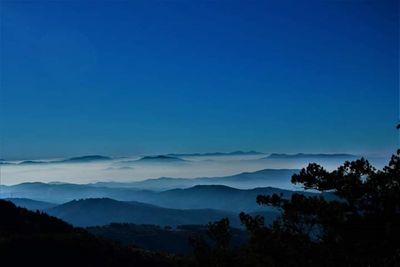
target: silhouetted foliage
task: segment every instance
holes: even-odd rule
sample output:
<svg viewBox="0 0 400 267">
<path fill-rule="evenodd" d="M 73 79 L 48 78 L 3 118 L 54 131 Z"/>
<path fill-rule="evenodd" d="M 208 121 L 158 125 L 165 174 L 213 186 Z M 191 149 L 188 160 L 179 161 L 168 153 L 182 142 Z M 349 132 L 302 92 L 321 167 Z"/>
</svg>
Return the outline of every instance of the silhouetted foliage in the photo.
<svg viewBox="0 0 400 267">
<path fill-rule="evenodd" d="M 194 255 L 195 263 L 200 266 L 233 266 L 235 262 L 234 252 L 229 246 L 232 236 L 228 218 L 225 218 L 213 223 L 209 223 L 208 228 L 208 233 L 209 240 L 206 240 L 202 237 L 194 238 L 190 239 L 190 242 L 194 248 Z"/>
<path fill-rule="evenodd" d="M 198 253 L 206 251 L 198 262 L 200 266 L 246 266 L 400 266 L 400 151 L 390 159 L 389 165 L 378 171 L 365 159 L 346 162 L 335 170 L 330 172 L 317 164 L 312 163 L 292 177 L 292 183 L 301 185 L 307 190 L 333 193 L 337 198 L 326 200 L 322 194 L 315 196 L 305 195 L 297 193 L 292 195 L 289 199 L 277 194 L 265 196 L 261 195 L 257 197 L 257 204 L 279 208 L 282 212 L 281 216 L 270 225 L 266 225 L 262 216 L 253 217 L 242 212 L 239 216 L 250 236 L 249 242 L 236 251 L 224 251 L 225 255 L 229 255 L 233 257 L 221 264 L 221 247 L 216 246 L 212 249 L 204 242 L 197 245 L 196 249 Z M 226 241 L 225 234 L 229 226 L 224 220 L 210 225 L 210 237 L 217 230 L 218 236 Z M 222 248 L 228 248 L 225 244 Z"/>
</svg>

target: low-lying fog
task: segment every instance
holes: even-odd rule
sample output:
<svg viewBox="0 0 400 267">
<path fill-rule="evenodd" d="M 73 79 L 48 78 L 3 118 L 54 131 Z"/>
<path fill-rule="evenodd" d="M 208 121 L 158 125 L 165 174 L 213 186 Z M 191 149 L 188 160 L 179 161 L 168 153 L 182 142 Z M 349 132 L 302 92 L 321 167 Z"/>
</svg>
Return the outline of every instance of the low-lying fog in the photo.
<svg viewBox="0 0 400 267">
<path fill-rule="evenodd" d="M 266 155 L 244 155 L 240 156 L 200 156 L 180 157 L 183 161 L 167 161 L 163 162 L 163 160 L 137 161 L 141 157 L 130 157 L 82 163 L 47 163 L 25 164 L 5 164 L 1 165 L 1 182 L 5 185 L 11 185 L 26 182 L 62 182 L 83 184 L 102 181 L 125 182 L 139 181 L 151 178 L 167 177 L 182 178 L 211 177 L 227 176 L 244 172 L 250 172 L 265 169 L 298 169 L 304 167 L 312 160 L 308 159 L 265 159 Z M 316 161 L 328 169 L 333 169 L 344 161 L 340 159 L 317 159 Z M 370 160 L 379 167 L 386 163 L 387 159 L 375 159 Z"/>
</svg>

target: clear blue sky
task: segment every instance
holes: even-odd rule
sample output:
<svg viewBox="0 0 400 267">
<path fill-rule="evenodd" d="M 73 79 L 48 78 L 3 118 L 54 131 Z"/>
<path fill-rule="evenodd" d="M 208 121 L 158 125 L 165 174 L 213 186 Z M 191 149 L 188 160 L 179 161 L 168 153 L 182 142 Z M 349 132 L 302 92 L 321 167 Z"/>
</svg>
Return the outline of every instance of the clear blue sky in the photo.
<svg viewBox="0 0 400 267">
<path fill-rule="evenodd" d="M 122 1 L 1 1 L 1 28 L 0 151 L 3 158 L 33 158 L 66 156 L 87 154 L 126 155 L 143 153 L 226 151 L 255 149 L 267 152 L 330 152 L 385 153 L 395 151 L 398 141 L 395 126 L 398 120 L 399 32 L 399 1 L 322 1 L 215 1 L 148 1 L 135 3 Z"/>
</svg>

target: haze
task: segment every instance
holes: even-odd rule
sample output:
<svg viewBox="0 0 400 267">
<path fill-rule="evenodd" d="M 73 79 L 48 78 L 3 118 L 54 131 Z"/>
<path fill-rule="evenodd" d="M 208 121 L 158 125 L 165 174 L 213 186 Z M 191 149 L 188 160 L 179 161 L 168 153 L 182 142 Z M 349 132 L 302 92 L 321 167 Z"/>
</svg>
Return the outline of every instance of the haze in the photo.
<svg viewBox="0 0 400 267">
<path fill-rule="evenodd" d="M 252 172 L 264 169 L 299 169 L 306 166 L 310 161 L 319 163 L 329 170 L 334 168 L 343 163 L 346 158 L 340 158 L 326 159 L 315 157 L 300 159 L 265 159 L 269 154 L 263 154 L 261 155 L 229 156 L 220 156 L 180 157 L 185 161 L 171 162 L 164 162 L 155 160 L 150 162 L 144 162 L 140 161 L 140 156 L 134 157 L 114 158 L 110 160 L 76 163 L 52 163 L 18 164 L 22 161 L 15 161 L 9 162 L 14 164 L 5 164 L 1 165 L 2 184 L 9 185 L 27 182 L 60 182 L 81 184 L 99 182 L 131 182 L 154 178 L 166 177 L 179 178 L 218 177 L 238 174 L 244 172 Z M 386 158 L 371 158 L 372 162 L 379 167 L 388 159 Z M 286 188 L 291 177 L 287 177 L 287 179 L 280 184 L 274 186 Z"/>
</svg>

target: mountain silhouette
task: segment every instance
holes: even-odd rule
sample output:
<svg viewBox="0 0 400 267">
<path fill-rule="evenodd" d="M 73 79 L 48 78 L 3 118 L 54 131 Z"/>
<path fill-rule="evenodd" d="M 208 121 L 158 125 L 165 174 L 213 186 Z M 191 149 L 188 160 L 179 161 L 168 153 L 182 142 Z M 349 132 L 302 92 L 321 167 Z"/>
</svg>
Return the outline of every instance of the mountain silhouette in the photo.
<svg viewBox="0 0 400 267">
<path fill-rule="evenodd" d="M 123 247 L 115 243 L 102 239 L 96 237 L 84 230 L 75 228 L 61 220 L 47 215 L 46 213 L 33 212 L 26 209 L 17 207 L 9 201 L 0 200 L 0 212 L 1 216 L 0 225 L 0 257 L 2 266 L 59 266 L 64 267 L 77 266 L 148 266 L 177 266 L 173 263 L 173 259 L 164 255 L 136 248 Z"/>
<path fill-rule="evenodd" d="M 189 157 L 212 156 L 226 156 L 245 155 L 261 155 L 265 154 L 260 152 L 254 151 L 235 151 L 233 152 L 225 152 L 227 153 L 222 152 L 218 152 L 198 153 L 184 153 L 178 154 L 180 153 L 173 153 L 167 154 L 167 156 L 180 157 Z"/>
<path fill-rule="evenodd" d="M 158 156 L 147 156 L 140 158 L 142 159 L 136 160 L 139 162 L 182 162 L 187 161 L 180 158 L 171 156 L 160 155 L 156 155 Z"/>
<path fill-rule="evenodd" d="M 358 157 L 356 155 L 348 154 L 340 153 L 342 154 L 308 154 L 304 153 L 290 154 L 285 154 L 273 153 L 268 156 L 264 158 L 267 159 L 308 159 L 312 158 L 325 159 L 343 159 L 341 158 L 349 159 L 353 159 Z"/>
<path fill-rule="evenodd" d="M 161 208 L 156 206 L 138 202 L 124 202 L 102 197 L 101 199 L 89 199 L 75 200 L 46 210 L 47 213 L 62 219 L 76 226 L 92 226 L 109 224 L 114 222 L 123 223 L 148 224 L 154 224 L 163 226 L 167 225 L 196 224 L 207 224 L 208 222 L 218 220 L 222 218 L 227 217 L 231 219 L 233 225 L 238 226 L 240 225 L 237 214 L 228 212 L 208 209 L 185 210 Z"/>
</svg>

